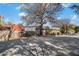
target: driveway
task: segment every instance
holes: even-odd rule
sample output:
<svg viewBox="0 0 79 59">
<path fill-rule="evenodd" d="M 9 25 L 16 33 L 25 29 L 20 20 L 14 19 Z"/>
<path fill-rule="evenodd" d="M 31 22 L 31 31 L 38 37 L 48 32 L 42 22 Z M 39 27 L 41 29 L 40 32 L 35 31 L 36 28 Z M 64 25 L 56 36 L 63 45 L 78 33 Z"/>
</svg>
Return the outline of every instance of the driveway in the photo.
<svg viewBox="0 0 79 59">
<path fill-rule="evenodd" d="M 33 36 L 33 37 L 22 38 L 15 40 L 17 39 L 13 40 L 6 41 L 4 42 L 0 42 L 0 55 L 3 56 L 9 56 L 7 55 L 12 56 L 21 56 L 19 55 L 24 56 L 79 56 L 79 38 L 77 37 L 78 38 L 74 37 L 56 37 L 52 36 L 44 37 L 37 37 Z"/>
</svg>

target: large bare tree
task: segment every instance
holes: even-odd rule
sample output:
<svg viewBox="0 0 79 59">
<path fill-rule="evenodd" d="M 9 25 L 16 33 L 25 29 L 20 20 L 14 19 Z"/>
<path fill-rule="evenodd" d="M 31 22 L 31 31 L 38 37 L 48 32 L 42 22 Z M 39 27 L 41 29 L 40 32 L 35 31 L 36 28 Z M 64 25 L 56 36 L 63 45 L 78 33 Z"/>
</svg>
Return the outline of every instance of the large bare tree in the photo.
<svg viewBox="0 0 79 59">
<path fill-rule="evenodd" d="M 69 7 L 72 9 L 76 14 L 79 14 L 79 4 L 75 4 Z"/>
<path fill-rule="evenodd" d="M 62 8 L 61 4 L 57 3 L 34 3 L 30 4 L 22 4 L 21 7 L 21 11 L 25 12 L 27 14 L 21 18 L 25 19 L 26 21 L 29 20 L 31 17 L 32 21 L 38 22 L 39 20 L 40 26 L 40 35 L 42 35 L 42 32 L 44 21 L 43 21 L 45 17 L 52 18 L 50 19 L 54 20 L 56 13 L 62 9 Z"/>
</svg>

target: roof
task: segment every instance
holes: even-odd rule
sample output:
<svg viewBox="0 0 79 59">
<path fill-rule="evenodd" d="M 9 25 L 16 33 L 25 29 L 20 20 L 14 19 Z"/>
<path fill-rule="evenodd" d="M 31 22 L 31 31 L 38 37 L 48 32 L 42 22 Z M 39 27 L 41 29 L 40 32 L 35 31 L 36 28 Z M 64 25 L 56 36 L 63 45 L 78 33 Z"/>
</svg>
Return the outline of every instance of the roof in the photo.
<svg viewBox="0 0 79 59">
<path fill-rule="evenodd" d="M 11 30 L 14 31 L 20 31 L 24 29 L 24 27 L 20 25 L 14 24 L 11 26 Z"/>
</svg>

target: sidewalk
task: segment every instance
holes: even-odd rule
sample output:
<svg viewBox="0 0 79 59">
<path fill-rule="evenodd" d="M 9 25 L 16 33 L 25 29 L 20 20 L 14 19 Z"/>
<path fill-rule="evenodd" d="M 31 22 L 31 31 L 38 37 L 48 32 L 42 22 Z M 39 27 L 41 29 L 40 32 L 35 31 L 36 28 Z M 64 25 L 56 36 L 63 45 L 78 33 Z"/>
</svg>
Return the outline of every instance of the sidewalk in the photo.
<svg viewBox="0 0 79 59">
<path fill-rule="evenodd" d="M 74 37 L 79 38 L 79 36 L 73 35 L 57 35 L 54 37 Z"/>
</svg>

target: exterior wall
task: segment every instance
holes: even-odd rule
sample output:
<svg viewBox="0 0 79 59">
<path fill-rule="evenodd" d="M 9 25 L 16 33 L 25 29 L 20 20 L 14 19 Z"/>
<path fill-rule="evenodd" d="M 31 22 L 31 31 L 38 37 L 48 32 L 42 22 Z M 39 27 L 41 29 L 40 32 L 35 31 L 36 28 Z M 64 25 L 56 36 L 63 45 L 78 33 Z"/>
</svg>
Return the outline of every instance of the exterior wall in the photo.
<svg viewBox="0 0 79 59">
<path fill-rule="evenodd" d="M 0 33 L 0 41 L 7 41 L 9 39 L 10 31 L 6 30 L 1 30 Z"/>
<path fill-rule="evenodd" d="M 20 31 L 16 31 L 11 33 L 11 38 L 17 39 L 21 37 L 21 32 Z"/>
<path fill-rule="evenodd" d="M 59 29 L 50 29 L 46 30 L 43 30 L 43 35 L 61 35 L 61 33 Z"/>
<path fill-rule="evenodd" d="M 25 27 L 25 31 L 36 31 L 36 27 L 34 26 L 27 26 L 29 27 Z"/>
<path fill-rule="evenodd" d="M 61 35 L 61 32 L 58 30 L 53 30 L 49 33 L 52 35 L 54 34 L 57 35 Z"/>
</svg>

